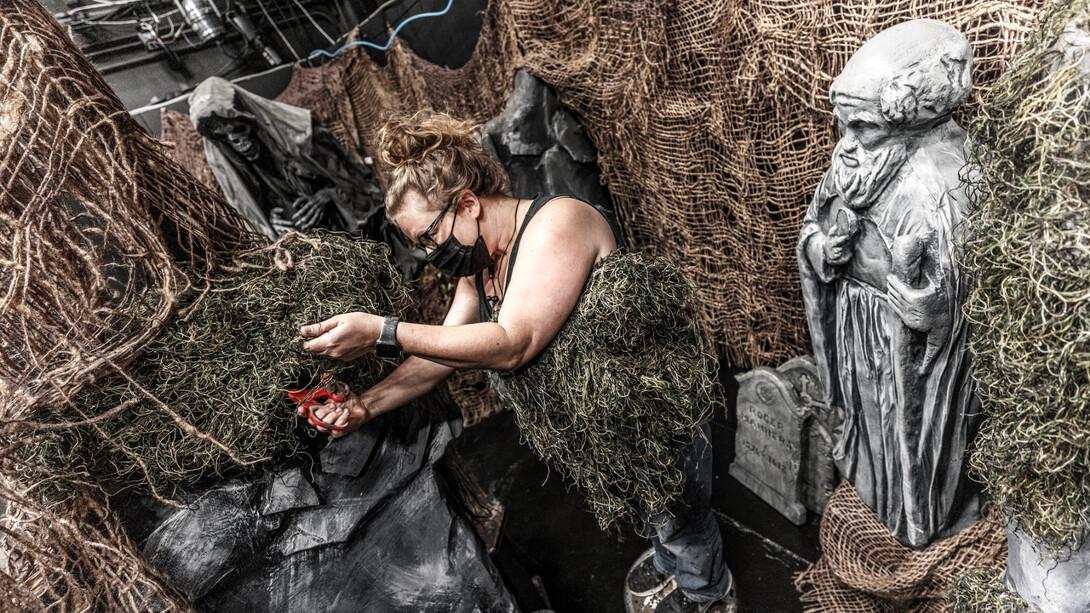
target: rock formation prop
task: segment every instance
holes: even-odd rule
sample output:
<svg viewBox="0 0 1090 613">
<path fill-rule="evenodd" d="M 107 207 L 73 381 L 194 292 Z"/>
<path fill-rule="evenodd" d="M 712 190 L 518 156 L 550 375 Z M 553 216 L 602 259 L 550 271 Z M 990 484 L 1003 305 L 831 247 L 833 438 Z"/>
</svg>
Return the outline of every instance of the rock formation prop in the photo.
<svg viewBox="0 0 1090 613">
<path fill-rule="evenodd" d="M 502 113 L 482 126 L 482 143 L 504 166 L 511 177 L 515 196 L 529 199 L 540 193 L 573 195 L 591 203 L 610 208 L 611 204 L 607 190 L 601 183 L 596 150 L 575 116 L 560 104 L 554 91 L 545 83 L 525 70 L 517 70 L 514 77 L 514 87 Z"/>
</svg>

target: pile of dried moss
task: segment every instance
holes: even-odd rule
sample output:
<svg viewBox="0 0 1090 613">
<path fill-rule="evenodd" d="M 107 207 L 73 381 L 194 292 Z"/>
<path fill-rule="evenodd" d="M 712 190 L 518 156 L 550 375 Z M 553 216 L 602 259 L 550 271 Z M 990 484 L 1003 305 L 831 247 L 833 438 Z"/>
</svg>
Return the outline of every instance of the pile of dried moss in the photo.
<svg viewBox="0 0 1090 613">
<path fill-rule="evenodd" d="M 969 571 L 958 580 L 952 591 L 951 600 L 954 613 L 1028 613 L 1030 609 L 1026 602 L 1016 593 L 1009 591 L 1003 584 L 998 570 L 990 568 L 977 568 Z"/>
<path fill-rule="evenodd" d="M 986 416 L 972 456 L 972 466 L 1001 510 L 1017 519 L 1028 535 L 1055 548 L 1080 542 L 1090 522 L 1090 144 L 1090 1 L 1057 2 L 1042 19 L 1041 27 L 1018 53 L 983 101 L 970 129 L 981 171 L 964 262 L 975 283 L 964 310 L 977 327 L 970 346 L 975 358 L 975 376 L 981 385 Z"/>
<path fill-rule="evenodd" d="M 205 478 L 237 473 L 256 464 L 297 454 L 303 446 L 298 422 L 293 405 L 286 400 L 286 389 L 316 385 L 321 370 L 350 383 L 368 385 L 381 376 L 386 366 L 371 353 L 353 363 L 320 361 L 302 352 L 299 327 L 344 312 L 401 313 L 408 304 L 407 289 L 390 263 L 386 245 L 325 233 L 305 235 L 291 233 L 274 245 L 237 257 L 236 265 L 214 281 L 209 292 L 190 296 L 191 305 L 119 375 L 98 381 L 74 399 L 69 406 L 42 416 L 42 421 L 77 421 L 113 412 L 109 417 L 83 426 L 59 431 L 56 436 L 29 449 L 30 470 L 39 471 L 41 492 L 48 500 L 77 489 L 71 486 L 83 482 L 97 482 L 113 492 L 126 487 L 148 487 L 159 497 L 172 498 Z"/>
<path fill-rule="evenodd" d="M 595 265 L 573 312 L 552 342 L 532 361 L 516 372 L 499 372 L 522 435 L 537 452 L 582 489 L 604 530 L 620 519 L 635 521 L 637 504 L 653 513 L 667 510 L 668 504 L 682 492 L 683 476 L 675 466 L 676 444 L 700 436 L 699 427 L 711 417 L 714 359 L 708 355 L 699 323 L 699 304 L 695 289 L 682 270 L 667 259 L 616 253 Z"/>
</svg>

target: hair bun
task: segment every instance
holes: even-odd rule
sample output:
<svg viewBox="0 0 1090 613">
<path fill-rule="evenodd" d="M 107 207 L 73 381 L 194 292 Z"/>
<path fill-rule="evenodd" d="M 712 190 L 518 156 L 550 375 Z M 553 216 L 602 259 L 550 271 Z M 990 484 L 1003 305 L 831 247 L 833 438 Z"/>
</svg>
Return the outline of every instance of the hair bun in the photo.
<svg viewBox="0 0 1090 613">
<path fill-rule="evenodd" d="M 380 159 L 386 164 L 396 169 L 411 164 L 421 164 L 430 153 L 438 149 L 452 147 L 480 147 L 474 134 L 478 127 L 476 123 L 457 119 L 444 113 L 424 110 L 412 115 L 397 115 L 388 120 L 379 133 Z"/>
</svg>

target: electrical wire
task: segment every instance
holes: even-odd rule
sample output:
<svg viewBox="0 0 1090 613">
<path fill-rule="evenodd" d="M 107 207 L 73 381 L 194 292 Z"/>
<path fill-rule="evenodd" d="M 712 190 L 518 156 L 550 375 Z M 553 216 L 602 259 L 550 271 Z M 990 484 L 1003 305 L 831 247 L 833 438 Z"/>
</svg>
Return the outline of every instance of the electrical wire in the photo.
<svg viewBox="0 0 1090 613">
<path fill-rule="evenodd" d="M 269 14 L 262 0 L 255 0 L 260 9 L 265 17 L 291 52 L 297 62 L 301 59 L 296 49 L 291 44 L 279 27 Z"/>
<path fill-rule="evenodd" d="M 188 22 L 189 20 L 185 9 L 179 0 L 173 0 L 177 10 L 180 12 L 184 19 Z M 188 37 L 187 40 L 188 42 Z"/>
<path fill-rule="evenodd" d="M 359 28 L 365 25 L 389 7 L 403 0 L 387 0 L 377 8 L 361 22 L 354 27 Z"/>
<path fill-rule="evenodd" d="M 80 25 L 84 24 L 98 26 L 114 26 L 135 25 L 139 25 L 143 21 L 137 19 L 123 20 L 88 19 L 84 21 Z"/>
<path fill-rule="evenodd" d="M 138 24 L 139 20 L 127 19 L 120 19 L 145 0 L 139 0 L 134 2 L 126 2 L 115 5 L 109 4 L 87 5 L 72 8 L 70 13 L 57 13 L 53 16 L 60 22 L 77 27 L 131 25 Z M 105 12 L 97 14 L 89 13 L 93 10 L 104 10 Z"/>
<path fill-rule="evenodd" d="M 394 5 L 404 1 L 405 0 L 386 0 L 375 9 L 366 17 L 351 29 L 337 38 L 338 43 L 348 38 L 353 28 L 357 33 L 362 31 L 363 27 L 376 17 L 383 15 L 385 10 Z M 407 3 L 405 9 L 397 19 L 401 19 L 404 15 L 410 11 L 418 4 L 420 0 L 413 0 Z M 320 56 L 312 52 L 306 59 L 308 65 L 313 66 L 315 58 Z M 338 53 L 343 50 L 342 48 Z"/>
<path fill-rule="evenodd" d="M 321 55 L 331 59 L 334 58 L 342 52 L 351 47 L 358 46 L 365 46 L 373 48 L 379 51 L 385 51 L 389 49 L 401 29 L 408 24 L 418 19 L 429 17 L 435 17 L 442 16 L 449 12 L 453 4 L 453 0 L 448 0 L 446 7 L 440 11 L 427 13 L 422 13 L 408 18 L 399 24 L 394 30 L 386 44 L 381 46 L 367 41 L 355 41 L 345 45 L 331 53 L 321 49 L 312 51 L 307 57 L 310 58 Z"/>
<path fill-rule="evenodd" d="M 166 107 L 184 100 L 191 94 L 187 92 L 167 100 L 151 104 L 129 111 L 130 115 L 137 116 Z M 291 64 L 282 64 L 261 72 L 240 77 L 231 80 L 232 83 L 237 83 L 248 80 L 257 79 L 278 71 L 291 70 Z"/>
<path fill-rule="evenodd" d="M 157 36 L 162 36 L 163 39 L 176 40 L 180 34 L 180 32 L 173 20 L 173 15 L 181 12 L 176 8 L 161 14 L 156 13 L 151 10 L 150 6 L 145 6 L 145 8 L 152 19 L 155 23 L 154 31 Z M 164 35 L 159 35 L 159 25 L 165 19 L 170 26 L 170 30 Z"/>
<path fill-rule="evenodd" d="M 297 0 L 292 0 L 297 7 L 301 10 L 310 22 L 328 41 L 332 45 L 337 43 L 323 28 L 321 28 L 307 9 Z"/>
<path fill-rule="evenodd" d="M 168 35 L 173 43 L 181 34 L 184 27 L 184 20 L 181 26 L 176 26 L 173 20 L 173 17 L 169 12 L 166 16 L 171 29 Z"/>
<path fill-rule="evenodd" d="M 94 10 L 98 9 L 124 6 L 142 2 L 145 0 L 104 0 L 102 1 L 67 9 L 62 13 L 54 16 L 56 17 L 71 16 L 78 13 L 90 10 Z"/>
<path fill-rule="evenodd" d="M 208 3 L 218 18 L 222 21 L 223 19 L 223 13 L 221 13 L 214 0 L 208 0 Z M 229 0 L 228 1 L 229 6 Z"/>
</svg>

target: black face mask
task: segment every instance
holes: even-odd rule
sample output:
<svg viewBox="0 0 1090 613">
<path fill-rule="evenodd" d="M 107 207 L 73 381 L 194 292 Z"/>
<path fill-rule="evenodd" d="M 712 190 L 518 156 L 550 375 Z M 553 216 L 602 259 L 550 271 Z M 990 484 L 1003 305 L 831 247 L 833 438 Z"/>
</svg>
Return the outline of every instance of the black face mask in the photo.
<svg viewBox="0 0 1090 613">
<path fill-rule="evenodd" d="M 478 237 L 472 247 L 464 245 L 453 235 L 453 226 L 449 237 L 433 251 L 426 256 L 426 261 L 436 267 L 439 271 L 454 277 L 462 277 L 474 275 L 492 265 L 492 259 L 487 247 L 480 233 L 478 220 Z"/>
</svg>

